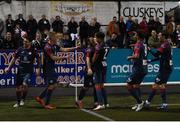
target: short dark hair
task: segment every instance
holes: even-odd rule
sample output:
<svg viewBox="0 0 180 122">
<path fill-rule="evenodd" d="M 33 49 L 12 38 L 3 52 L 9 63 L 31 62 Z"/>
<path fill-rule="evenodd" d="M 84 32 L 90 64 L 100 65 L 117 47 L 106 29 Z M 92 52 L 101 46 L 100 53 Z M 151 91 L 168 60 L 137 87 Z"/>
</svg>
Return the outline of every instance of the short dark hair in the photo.
<svg viewBox="0 0 180 122">
<path fill-rule="evenodd" d="M 97 32 L 95 35 L 96 37 L 102 40 L 104 40 L 105 34 L 102 32 Z"/>
</svg>

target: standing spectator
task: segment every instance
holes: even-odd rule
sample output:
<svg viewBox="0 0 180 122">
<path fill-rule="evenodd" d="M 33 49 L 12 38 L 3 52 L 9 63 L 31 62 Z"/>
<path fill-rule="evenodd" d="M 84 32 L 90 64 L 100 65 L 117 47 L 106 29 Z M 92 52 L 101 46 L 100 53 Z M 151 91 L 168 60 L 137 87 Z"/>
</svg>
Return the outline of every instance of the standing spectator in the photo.
<svg viewBox="0 0 180 122">
<path fill-rule="evenodd" d="M 24 18 L 23 19 L 23 14 L 19 14 L 18 17 L 19 18 L 15 21 L 15 25 L 18 24 L 20 25 L 21 30 L 26 31 L 27 29 L 26 22 Z"/>
<path fill-rule="evenodd" d="M 68 23 L 68 33 L 71 34 L 77 34 L 77 32 L 78 24 L 75 20 L 73 16 L 70 21 Z"/>
<path fill-rule="evenodd" d="M 2 34 L 4 30 L 4 23 L 2 19 L 0 17 L 0 39 L 2 36 Z"/>
<path fill-rule="evenodd" d="M 85 17 L 84 15 L 81 19 L 80 23 L 79 21 L 79 25 L 80 29 L 79 27 L 79 32 L 81 43 L 82 45 L 86 47 L 87 45 L 87 41 L 86 43 L 88 36 L 88 31 L 89 25 L 85 19 Z"/>
<path fill-rule="evenodd" d="M 100 31 L 101 24 L 98 22 L 97 23 L 97 18 L 95 17 L 94 16 L 93 20 L 95 24 L 96 30 L 95 31 L 96 33 Z"/>
<path fill-rule="evenodd" d="M 61 20 L 60 16 L 56 16 L 56 18 L 52 24 L 53 31 L 56 32 L 63 33 L 63 26 L 64 22 Z"/>
<path fill-rule="evenodd" d="M 6 20 L 5 24 L 6 22 L 6 32 L 11 32 L 11 34 L 14 34 L 14 30 L 15 24 L 14 20 L 12 18 L 11 14 L 9 14 L 7 19 Z"/>
<path fill-rule="evenodd" d="M 131 31 L 133 22 L 132 19 L 134 17 L 130 16 L 129 16 L 127 21 L 126 22 L 126 32 L 129 33 Z"/>
<path fill-rule="evenodd" d="M 160 21 L 159 22 L 159 17 L 156 17 L 155 24 L 156 29 L 155 27 L 155 29 L 157 33 L 161 32 L 163 29 L 163 27 Z"/>
<path fill-rule="evenodd" d="M 157 34 L 155 30 L 152 30 L 151 35 L 148 40 L 148 46 L 151 48 L 158 48 L 160 45 L 160 43 L 157 37 Z"/>
<path fill-rule="evenodd" d="M 12 36 L 11 32 L 6 32 L 6 34 L 3 41 L 3 49 L 15 49 L 15 43 L 12 37 Z"/>
<path fill-rule="evenodd" d="M 174 39 L 173 39 L 175 44 L 179 49 L 180 47 L 180 25 L 177 25 L 176 30 L 174 33 Z"/>
<path fill-rule="evenodd" d="M 147 45 L 148 35 L 148 25 L 146 19 L 146 17 L 143 17 L 142 21 L 140 23 L 140 30 L 143 35 L 144 35 L 146 42 Z"/>
<path fill-rule="evenodd" d="M 169 21 L 166 27 L 166 31 L 168 35 L 169 36 L 167 37 L 172 39 L 173 38 L 173 34 L 175 30 L 175 26 L 174 17 L 171 17 L 169 20 Z"/>
<path fill-rule="evenodd" d="M 97 33 L 97 28 L 96 28 L 94 19 L 92 19 L 89 25 L 88 34 L 89 37 L 94 37 L 95 33 Z"/>
<path fill-rule="evenodd" d="M 156 30 L 156 23 L 153 16 L 152 15 L 149 19 L 148 25 L 149 33 L 153 32 L 152 31 L 152 30 Z"/>
<path fill-rule="evenodd" d="M 117 22 L 117 18 L 118 17 L 114 16 L 112 21 L 109 23 L 108 28 L 108 36 L 111 36 L 112 34 L 113 33 L 117 33 L 119 36 L 119 27 Z"/>
<path fill-rule="evenodd" d="M 126 34 L 126 27 L 123 16 L 120 16 L 120 20 L 118 22 L 120 34 L 119 39 L 121 43 L 120 43 L 119 47 L 122 48 L 123 47 L 125 32 Z"/>
<path fill-rule="evenodd" d="M 33 19 L 35 18 L 31 15 L 29 15 L 29 18 L 27 22 L 27 31 L 30 41 L 34 40 L 36 36 L 37 29 L 38 27 L 36 19 Z"/>
<path fill-rule="evenodd" d="M 45 30 L 51 31 L 50 30 L 50 25 L 49 20 L 47 20 L 45 15 L 42 15 L 42 19 L 39 20 L 38 24 L 38 28 L 41 33 L 42 34 L 43 34 Z"/>
</svg>

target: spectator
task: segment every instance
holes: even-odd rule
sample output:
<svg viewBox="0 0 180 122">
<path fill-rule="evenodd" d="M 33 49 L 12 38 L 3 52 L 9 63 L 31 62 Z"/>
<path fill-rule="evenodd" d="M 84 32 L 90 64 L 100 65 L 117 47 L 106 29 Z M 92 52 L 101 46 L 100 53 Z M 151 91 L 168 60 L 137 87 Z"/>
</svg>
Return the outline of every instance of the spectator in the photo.
<svg viewBox="0 0 180 122">
<path fill-rule="evenodd" d="M 38 50 L 42 50 L 45 44 L 43 44 L 42 37 L 40 32 L 37 32 L 36 35 L 35 39 L 32 41 L 32 46 Z"/>
<path fill-rule="evenodd" d="M 131 29 L 131 31 L 137 31 L 139 28 L 138 19 L 134 19 L 131 21 L 133 21 Z"/>
<path fill-rule="evenodd" d="M 68 23 L 68 33 L 71 34 L 77 34 L 77 31 L 78 25 L 73 16 L 70 21 Z"/>
<path fill-rule="evenodd" d="M 148 35 L 148 25 L 146 19 L 146 17 L 143 17 L 143 18 L 139 25 L 141 33 L 141 35 L 142 33 L 145 38 L 146 42 L 147 45 Z"/>
<path fill-rule="evenodd" d="M 63 42 L 62 42 L 64 46 L 64 48 L 74 47 L 75 45 L 74 41 L 71 41 L 71 39 L 68 33 L 64 33 L 63 38 Z"/>
<path fill-rule="evenodd" d="M 96 28 L 94 19 L 92 19 L 89 25 L 88 34 L 89 37 L 94 37 L 95 33 L 97 32 L 97 28 Z"/>
<path fill-rule="evenodd" d="M 169 36 L 167 37 L 172 39 L 173 38 L 173 34 L 175 30 L 175 26 L 174 17 L 171 17 L 169 20 L 169 21 L 166 27 L 166 31 L 168 35 Z"/>
<path fill-rule="evenodd" d="M 2 19 L 0 17 L 0 39 L 2 36 L 2 34 L 4 30 L 4 23 Z"/>
<path fill-rule="evenodd" d="M 120 42 L 121 42 L 119 46 L 121 49 L 123 46 L 124 38 L 126 31 L 126 26 L 125 25 L 123 16 L 120 16 L 120 20 L 117 22 L 119 27 L 120 36 L 119 37 Z"/>
<path fill-rule="evenodd" d="M 149 19 L 148 25 L 149 33 L 153 32 L 152 31 L 152 30 L 156 30 L 156 23 L 153 16 L 152 15 Z"/>
<path fill-rule="evenodd" d="M 173 38 L 175 45 L 177 45 L 177 48 L 180 48 L 180 25 L 177 25 L 176 30 L 175 32 L 174 30 L 174 40 Z"/>
<path fill-rule="evenodd" d="M 65 44 L 63 42 L 63 33 L 58 33 L 56 34 L 57 38 L 57 45 L 60 47 L 64 47 Z"/>
<path fill-rule="evenodd" d="M 119 27 L 117 22 L 117 18 L 118 17 L 114 16 L 112 21 L 109 23 L 108 28 L 108 36 L 110 36 L 110 38 L 113 33 L 117 33 L 119 36 Z"/>
<path fill-rule="evenodd" d="M 15 49 L 15 43 L 12 37 L 12 36 L 11 32 L 6 32 L 6 34 L 3 41 L 3 49 Z"/>
<path fill-rule="evenodd" d="M 42 35 L 44 32 L 46 31 L 44 30 L 50 31 L 50 25 L 49 20 L 47 20 L 45 15 L 42 15 L 42 19 L 39 20 L 38 24 L 38 28 Z"/>
<path fill-rule="evenodd" d="M 20 25 L 21 30 L 26 31 L 27 29 L 26 22 L 24 18 L 23 19 L 23 14 L 19 14 L 18 17 L 19 18 L 15 21 L 15 25 L 18 24 Z"/>
<path fill-rule="evenodd" d="M 16 41 L 15 45 L 17 46 L 15 47 L 19 47 L 23 45 L 23 41 L 21 37 L 21 33 L 22 31 L 19 24 L 18 23 L 15 25 L 14 32 L 14 38 Z"/>
<path fill-rule="evenodd" d="M 106 44 L 107 42 L 108 47 L 113 48 L 118 48 L 119 42 L 118 36 L 117 33 L 116 34 L 115 32 L 111 34 L 111 38 L 108 40 L 107 40 Z"/>
<path fill-rule="evenodd" d="M 96 30 L 95 28 L 95 33 L 99 32 L 100 30 L 101 25 L 98 21 L 97 23 L 97 18 L 95 17 L 94 16 L 93 20 L 95 24 Z"/>
<path fill-rule="evenodd" d="M 8 17 L 5 22 L 6 24 L 6 32 L 11 32 L 11 34 L 14 34 L 14 30 L 15 24 L 14 20 L 12 18 L 11 14 L 9 14 Z"/>
<path fill-rule="evenodd" d="M 88 34 L 89 25 L 85 19 L 85 17 L 84 15 L 81 19 L 81 21 L 79 23 L 79 28 L 80 26 L 79 30 L 80 40 L 81 40 L 81 44 L 86 47 L 87 46 L 87 42 Z"/>
<path fill-rule="evenodd" d="M 160 21 L 159 22 L 159 17 L 156 17 L 155 25 L 155 29 L 157 33 L 162 32 L 163 28 L 163 27 Z"/>
<path fill-rule="evenodd" d="M 27 31 L 29 38 L 30 41 L 34 40 L 36 36 L 37 28 L 38 30 L 38 25 L 36 19 L 33 19 L 35 18 L 31 15 L 29 15 L 29 18 L 27 22 Z"/>
<path fill-rule="evenodd" d="M 129 16 L 127 21 L 126 22 L 126 32 L 129 33 L 132 29 L 133 20 L 132 22 L 132 16 Z"/>
<path fill-rule="evenodd" d="M 56 18 L 52 24 L 52 28 L 54 32 L 63 33 L 63 25 L 65 23 L 61 20 L 60 16 L 56 16 Z"/>
<path fill-rule="evenodd" d="M 157 37 L 157 34 L 155 30 L 152 30 L 151 35 L 148 40 L 148 46 L 152 48 L 158 48 L 160 45 L 160 43 Z"/>
</svg>

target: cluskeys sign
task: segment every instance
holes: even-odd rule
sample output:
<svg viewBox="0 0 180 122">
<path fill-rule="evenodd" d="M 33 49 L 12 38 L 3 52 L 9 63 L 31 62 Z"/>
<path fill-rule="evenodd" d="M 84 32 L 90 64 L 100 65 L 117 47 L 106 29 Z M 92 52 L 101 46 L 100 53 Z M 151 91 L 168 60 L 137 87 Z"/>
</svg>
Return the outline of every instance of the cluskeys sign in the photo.
<svg viewBox="0 0 180 122">
<path fill-rule="evenodd" d="M 125 17 L 126 21 L 128 18 L 128 16 L 132 16 L 137 19 L 140 23 L 142 19 L 144 16 L 147 18 L 147 21 L 151 16 L 155 18 L 158 17 L 159 17 L 160 22 L 163 24 L 164 24 L 164 19 L 165 15 L 164 10 L 164 2 L 141 2 L 136 1 L 132 2 L 121 2 L 121 15 Z"/>
<path fill-rule="evenodd" d="M 106 82 L 109 83 L 126 83 L 126 81 L 128 77 L 132 72 L 132 62 L 131 62 L 127 60 L 127 56 L 133 55 L 132 54 L 132 50 L 130 49 L 113 49 L 108 53 L 107 62 L 107 69 Z M 178 75 L 180 71 L 180 63 L 178 58 L 180 54 L 180 49 L 173 49 L 173 71 L 170 77 L 169 82 L 180 82 L 180 75 Z M 148 73 L 144 79 L 145 84 L 146 83 L 150 83 L 154 82 L 155 78 L 158 73 L 159 69 L 159 61 L 157 61 L 148 64 Z M 147 58 L 149 59 L 153 59 L 154 57 L 149 53 Z"/>
</svg>

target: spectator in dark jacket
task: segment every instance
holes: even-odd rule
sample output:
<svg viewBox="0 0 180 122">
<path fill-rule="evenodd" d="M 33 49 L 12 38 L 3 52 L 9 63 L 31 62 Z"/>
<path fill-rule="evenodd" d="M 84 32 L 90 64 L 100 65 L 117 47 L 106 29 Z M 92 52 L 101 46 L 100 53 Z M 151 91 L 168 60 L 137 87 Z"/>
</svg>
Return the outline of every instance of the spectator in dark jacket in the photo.
<svg viewBox="0 0 180 122">
<path fill-rule="evenodd" d="M 79 28 L 80 26 L 79 30 L 80 40 L 81 40 L 81 44 L 86 47 L 87 46 L 87 42 L 88 34 L 89 25 L 85 19 L 85 17 L 84 15 L 81 19 L 81 21 L 79 23 Z"/>
<path fill-rule="evenodd" d="M 6 22 L 6 32 L 11 32 L 11 34 L 14 34 L 14 30 L 15 24 L 14 20 L 12 18 L 11 14 L 9 14 L 7 19 L 6 20 L 5 24 Z"/>
<path fill-rule="evenodd" d="M 158 16 L 155 21 L 155 26 L 156 28 L 155 29 L 157 33 L 162 32 L 163 28 L 161 21 L 160 23 Z"/>
<path fill-rule="evenodd" d="M 26 23 L 25 19 L 24 19 L 22 14 L 20 14 L 19 13 L 18 18 L 15 22 L 15 26 L 17 24 L 19 24 L 21 29 L 24 31 L 28 30 L 27 29 Z"/>
<path fill-rule="evenodd" d="M 111 38 L 108 40 L 107 40 L 106 44 L 107 42 L 107 46 L 109 46 L 111 48 L 118 48 L 119 42 L 118 36 L 117 33 L 115 33 L 115 32 L 111 34 Z"/>
<path fill-rule="evenodd" d="M 123 16 L 120 16 L 120 20 L 118 22 L 120 35 L 119 37 L 120 43 L 119 47 L 122 48 L 123 46 L 124 41 L 124 37 L 126 33 L 126 27 Z"/>
<path fill-rule="evenodd" d="M 45 30 L 51 31 L 50 30 L 50 25 L 49 20 L 47 20 L 45 15 L 42 15 L 42 19 L 39 20 L 38 24 L 38 28 L 41 33 L 42 34 L 43 34 Z"/>
<path fill-rule="evenodd" d="M 53 31 L 57 33 L 58 32 L 59 33 L 63 33 L 63 26 L 64 22 L 61 20 L 60 16 L 56 16 L 56 18 L 52 24 Z"/>
<path fill-rule="evenodd" d="M 6 32 L 5 39 L 4 37 L 3 44 L 3 49 L 15 49 L 15 41 L 13 40 L 11 32 Z"/>
<path fill-rule="evenodd" d="M 96 33 L 100 31 L 101 25 L 97 20 L 96 16 L 95 18 L 94 16 L 93 20 L 95 24 L 96 29 L 95 30 Z"/>
<path fill-rule="evenodd" d="M 29 38 L 30 41 L 34 40 L 36 36 L 37 29 L 38 27 L 36 19 L 34 19 L 32 15 L 29 15 L 29 18 L 27 22 L 27 31 Z"/>
<path fill-rule="evenodd" d="M 143 17 L 143 18 L 139 25 L 141 33 L 145 38 L 147 44 L 148 37 L 148 33 L 149 33 L 148 29 L 148 25 L 146 19 L 146 17 Z"/>
<path fill-rule="evenodd" d="M 92 19 L 89 25 L 88 34 L 89 37 L 94 37 L 95 33 L 97 33 L 97 28 L 96 28 L 94 19 Z"/>
<path fill-rule="evenodd" d="M 149 36 L 150 34 L 152 31 L 152 30 L 156 30 L 156 23 L 153 16 L 152 15 L 149 19 L 148 26 L 149 32 Z"/>
<path fill-rule="evenodd" d="M 70 21 L 68 23 L 68 33 L 71 34 L 77 34 L 77 32 L 78 24 L 75 20 L 73 16 Z"/>
</svg>

